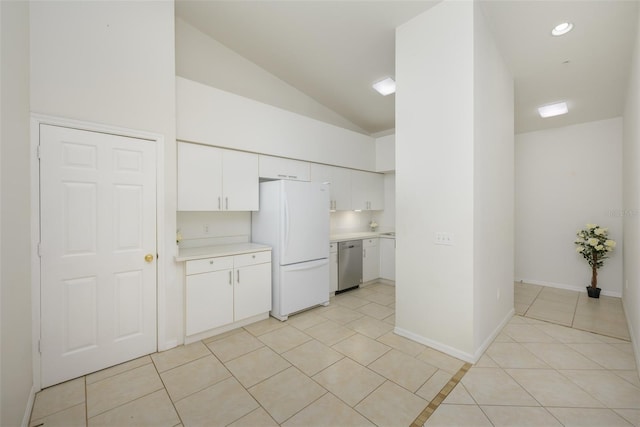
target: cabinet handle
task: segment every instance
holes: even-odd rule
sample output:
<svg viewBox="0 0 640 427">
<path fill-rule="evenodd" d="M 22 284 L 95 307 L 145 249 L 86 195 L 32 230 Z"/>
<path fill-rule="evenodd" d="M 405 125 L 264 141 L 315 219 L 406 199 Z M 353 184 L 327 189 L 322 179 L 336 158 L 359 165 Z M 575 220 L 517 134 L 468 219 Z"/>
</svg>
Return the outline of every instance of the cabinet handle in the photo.
<svg viewBox="0 0 640 427">
<path fill-rule="evenodd" d="M 210 265 L 213 265 L 214 261 L 212 260 L 209 261 Z"/>
<path fill-rule="evenodd" d="M 241 271 L 237 270 L 237 283 L 240 283 L 240 272 Z"/>
<path fill-rule="evenodd" d="M 221 210 L 221 198 L 222 197 L 218 196 L 218 210 Z"/>
<path fill-rule="evenodd" d="M 279 177 L 287 178 L 287 175 L 281 174 L 276 175 Z"/>
<path fill-rule="evenodd" d="M 228 197 L 225 197 L 225 210 L 228 210 L 229 209 L 228 204 Z"/>
<path fill-rule="evenodd" d="M 232 285 L 232 272 L 230 269 L 229 274 L 229 285 Z"/>
</svg>

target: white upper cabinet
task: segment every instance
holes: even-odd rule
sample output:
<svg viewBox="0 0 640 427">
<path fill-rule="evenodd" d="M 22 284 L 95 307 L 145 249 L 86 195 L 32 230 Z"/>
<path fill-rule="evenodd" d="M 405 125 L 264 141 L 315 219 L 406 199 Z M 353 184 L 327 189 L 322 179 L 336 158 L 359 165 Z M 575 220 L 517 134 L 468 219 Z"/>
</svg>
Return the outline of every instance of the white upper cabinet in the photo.
<svg viewBox="0 0 640 427">
<path fill-rule="evenodd" d="M 352 170 L 351 173 L 351 208 L 355 210 L 384 210 L 384 176 L 383 174 Z"/>
<path fill-rule="evenodd" d="M 258 210 L 259 206 L 258 156 L 253 154 L 182 142 L 178 142 L 178 211 L 245 211 Z"/>
<path fill-rule="evenodd" d="M 304 181 L 310 181 L 310 165 L 308 162 L 264 155 L 259 155 L 259 178 L 276 179 L 284 179 Z"/>
<path fill-rule="evenodd" d="M 313 163 L 311 165 L 311 180 L 315 182 L 330 183 L 330 209 L 340 211 L 347 210 L 351 210 L 351 171 L 345 168 Z"/>
</svg>

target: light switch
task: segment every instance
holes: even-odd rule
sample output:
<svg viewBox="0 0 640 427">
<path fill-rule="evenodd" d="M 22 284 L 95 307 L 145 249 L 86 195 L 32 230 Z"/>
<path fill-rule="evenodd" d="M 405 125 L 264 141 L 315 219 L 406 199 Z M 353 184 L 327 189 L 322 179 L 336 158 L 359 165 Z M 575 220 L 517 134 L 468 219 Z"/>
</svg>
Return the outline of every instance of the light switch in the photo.
<svg viewBox="0 0 640 427">
<path fill-rule="evenodd" d="M 453 234 L 448 232 L 436 232 L 435 235 L 434 243 L 440 245 L 453 245 L 454 241 Z"/>
</svg>

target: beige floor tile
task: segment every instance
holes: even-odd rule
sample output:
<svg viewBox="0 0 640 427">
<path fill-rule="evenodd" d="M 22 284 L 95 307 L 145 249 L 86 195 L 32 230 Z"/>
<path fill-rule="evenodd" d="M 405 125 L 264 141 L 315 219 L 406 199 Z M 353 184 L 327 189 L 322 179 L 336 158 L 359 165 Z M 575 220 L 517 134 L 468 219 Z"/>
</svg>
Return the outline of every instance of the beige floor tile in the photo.
<svg viewBox="0 0 640 427">
<path fill-rule="evenodd" d="M 638 375 L 638 371 L 636 370 L 614 370 L 610 372 L 612 372 L 620 377 L 624 379 L 636 387 L 640 388 L 640 379 Z"/>
<path fill-rule="evenodd" d="M 279 426 L 267 412 L 261 407 L 259 407 L 253 411 L 231 424 L 230 423 L 229 427 L 277 427 Z"/>
<path fill-rule="evenodd" d="M 433 366 L 428 364 L 407 355 L 406 354 L 394 349 L 381 357 L 369 365 L 369 368 L 390 380 L 412 392 L 416 392 L 438 369 Z"/>
<path fill-rule="evenodd" d="M 557 408 L 551 407 L 547 410 L 554 415 L 564 426 L 571 427 L 576 427 L 593 426 L 600 427 L 605 426 L 609 427 L 618 426 L 630 426 L 631 424 L 612 410 L 608 409 L 582 408 Z"/>
<path fill-rule="evenodd" d="M 507 323 L 508 324 L 529 324 L 526 318 L 522 316 L 518 315 L 515 315 L 511 317 Z"/>
<path fill-rule="evenodd" d="M 386 382 L 370 394 L 354 408 L 377 426 L 409 426 L 427 405 L 426 401 L 389 381 Z"/>
<path fill-rule="evenodd" d="M 478 405 L 473 398 L 466 389 L 462 383 L 458 383 L 454 388 L 447 396 L 443 402 L 447 404 L 464 405 Z"/>
<path fill-rule="evenodd" d="M 311 337 L 298 329 L 290 326 L 285 326 L 285 327 L 260 335 L 258 339 L 278 353 L 282 353 L 298 346 L 312 339 Z"/>
<path fill-rule="evenodd" d="M 240 330 L 240 331 L 221 339 L 209 342 L 207 346 L 222 362 L 226 362 L 264 346 L 263 342 L 258 339 L 244 330 Z"/>
<path fill-rule="evenodd" d="M 372 339 L 376 339 L 385 334 L 393 330 L 393 325 L 392 325 L 380 320 L 372 318 L 368 316 L 364 316 L 345 325 L 346 327 L 351 329 Z"/>
<path fill-rule="evenodd" d="M 625 321 L 621 319 L 616 321 L 601 319 L 593 316 L 576 314 L 574 318 L 573 327 L 578 329 L 590 331 L 600 334 L 607 335 L 617 338 L 621 338 L 625 340 L 630 340 L 628 329 Z"/>
<path fill-rule="evenodd" d="M 152 359 L 148 356 L 144 356 L 103 370 L 90 374 L 86 376 L 86 384 L 91 384 L 98 381 L 141 366 L 152 363 Z"/>
<path fill-rule="evenodd" d="M 479 405 L 499 405 L 522 406 L 540 406 L 536 400 L 508 375 L 502 369 L 492 368 L 478 368 L 472 367 L 462 379 L 461 382 L 474 399 Z"/>
<path fill-rule="evenodd" d="M 540 306 L 532 307 L 525 313 L 528 317 L 551 322 L 559 324 L 566 326 L 571 326 L 573 321 L 574 313 L 572 307 L 564 311 L 550 309 L 545 307 L 538 307 Z"/>
<path fill-rule="evenodd" d="M 543 427 L 563 426 L 545 408 L 539 407 L 525 407 L 503 406 L 481 406 L 481 408 L 495 427 L 511 427 L 515 426 L 522 427 L 528 426 L 533 427 L 545 426 Z"/>
<path fill-rule="evenodd" d="M 507 342 L 511 343 L 515 342 L 513 339 L 502 331 L 496 336 L 496 337 L 493 342 L 496 343 L 503 342 Z"/>
<path fill-rule="evenodd" d="M 514 324 L 509 324 L 501 331 L 506 334 L 515 341 L 520 343 L 529 342 L 543 343 L 546 342 L 556 342 L 554 338 L 548 335 L 535 326 L 534 325 Z"/>
<path fill-rule="evenodd" d="M 603 343 L 591 343 L 589 344 L 567 344 L 573 349 L 602 366 L 607 369 L 624 370 L 632 370 L 636 369 L 634 356 L 619 350 L 609 344 Z"/>
<path fill-rule="evenodd" d="M 181 422 L 168 395 L 165 390 L 159 390 L 155 392 L 98 415 L 88 420 L 88 426 L 93 427 L 130 426 L 133 427 L 143 426 L 156 427 L 172 427 Z"/>
<path fill-rule="evenodd" d="M 163 384 L 153 364 L 148 364 L 105 379 L 86 386 L 87 402 L 87 416 L 90 418 L 121 405 L 156 391 L 164 388 Z"/>
<path fill-rule="evenodd" d="M 389 294 L 381 292 L 371 294 L 365 297 L 366 300 L 382 305 L 387 306 L 392 303 L 395 302 L 395 297 L 393 294 Z"/>
<path fill-rule="evenodd" d="M 341 399 L 350 406 L 354 406 L 384 382 L 384 378 L 372 371 L 347 358 L 345 358 L 315 375 L 313 379 L 325 388 Z"/>
<path fill-rule="evenodd" d="M 316 340 L 312 340 L 282 354 L 282 356 L 308 376 L 312 376 L 343 358 L 343 355 L 322 343 Z"/>
<path fill-rule="evenodd" d="M 588 407 L 597 408 L 602 407 L 602 404 L 588 394 L 581 388 L 577 386 L 562 374 L 554 370 L 530 369 L 507 369 L 506 372 L 514 379 L 543 406 L 572 407 Z M 593 372 L 585 370 L 579 372 Z"/>
<path fill-rule="evenodd" d="M 546 323 L 547 324 L 537 325 L 536 327 L 559 342 L 566 343 L 601 343 L 602 341 L 601 336 L 592 333 L 554 324 Z"/>
<path fill-rule="evenodd" d="M 602 366 L 594 362 L 590 359 L 584 356 L 565 344 L 559 343 L 525 343 L 524 346 L 532 353 L 551 367 L 555 369 L 602 369 Z"/>
<path fill-rule="evenodd" d="M 249 389 L 249 391 L 254 397 L 276 422 L 281 423 L 289 418 L 326 393 L 326 390 L 294 367 L 291 367 Z"/>
<path fill-rule="evenodd" d="M 317 325 L 326 321 L 326 319 L 319 314 L 312 311 L 307 311 L 289 317 L 286 323 L 290 326 L 293 326 L 303 331 L 313 326 Z"/>
<path fill-rule="evenodd" d="M 354 331 L 332 321 L 328 320 L 320 324 L 311 327 L 305 330 L 305 333 L 311 336 L 329 346 L 331 346 L 348 337 L 356 333 Z"/>
<path fill-rule="evenodd" d="M 540 310 L 549 311 L 553 311 L 573 314 L 576 311 L 577 297 L 569 299 L 560 299 L 550 298 L 546 299 L 541 295 L 532 303 L 526 316 L 528 316 L 533 312 Z"/>
<path fill-rule="evenodd" d="M 629 342 L 615 342 L 611 343 L 608 343 L 617 349 L 623 352 L 633 355 L 634 353 L 633 345 Z"/>
<path fill-rule="evenodd" d="M 351 427 L 366 426 L 374 426 L 371 422 L 330 393 L 326 394 L 308 406 L 285 422 L 282 426 L 289 427 L 326 427 L 347 426 Z"/>
<path fill-rule="evenodd" d="M 357 310 L 362 313 L 372 317 L 380 320 L 384 319 L 393 314 L 394 314 L 394 310 L 386 306 L 375 303 L 371 303 L 360 307 Z"/>
<path fill-rule="evenodd" d="M 459 405 L 443 404 L 432 414 L 424 425 L 429 427 L 471 426 L 478 427 L 487 426 L 492 426 L 490 421 L 478 406 L 472 405 Z"/>
<path fill-rule="evenodd" d="M 330 309 L 324 312 L 321 315 L 326 318 L 340 324 L 346 324 L 360 318 L 364 316 L 363 314 L 359 312 L 352 309 L 341 306 L 337 304 Z"/>
<path fill-rule="evenodd" d="M 384 320 L 382 321 L 389 324 L 395 326 L 395 313 L 391 315 L 381 320 Z"/>
<path fill-rule="evenodd" d="M 82 377 L 77 379 L 69 381 L 44 389 L 36 394 L 33 408 L 31 418 L 35 420 L 73 407 L 81 403 L 85 403 L 85 378 Z"/>
<path fill-rule="evenodd" d="M 215 356 L 211 355 L 161 373 L 161 378 L 173 402 L 176 402 L 192 394 L 215 384 L 231 376 L 231 374 Z"/>
<path fill-rule="evenodd" d="M 233 335 L 240 332 L 246 332 L 243 328 L 239 328 L 233 329 L 229 331 L 215 335 L 211 337 L 202 340 L 204 344 L 208 344 L 214 341 L 224 339 Z"/>
<path fill-rule="evenodd" d="M 334 345 L 332 348 L 349 357 L 359 363 L 365 366 L 379 358 L 392 348 L 375 340 L 357 333 Z"/>
<path fill-rule="evenodd" d="M 634 386 L 610 371 L 596 371 L 562 370 L 561 374 L 567 377 L 573 382 L 610 408 L 631 409 L 640 409 L 640 388 Z M 593 407 L 598 407 L 594 404 Z"/>
<path fill-rule="evenodd" d="M 530 305 L 521 303 L 515 302 L 514 301 L 514 306 L 515 314 L 520 315 L 524 315 L 527 311 Z"/>
<path fill-rule="evenodd" d="M 159 353 L 152 354 L 151 357 L 158 371 L 159 372 L 163 372 L 202 357 L 210 355 L 211 353 L 204 343 L 199 341 L 191 344 L 179 346 L 169 350 Z"/>
<path fill-rule="evenodd" d="M 636 409 L 615 409 L 614 411 L 634 426 L 640 426 L 640 410 Z"/>
<path fill-rule="evenodd" d="M 424 351 L 427 347 L 414 341 L 408 339 L 396 334 L 392 332 L 383 335 L 377 339 L 379 341 L 387 345 L 403 352 L 414 357 L 418 356 L 418 355 Z"/>
<path fill-rule="evenodd" d="M 429 402 L 435 398 L 435 397 L 449 381 L 451 379 L 452 375 L 449 373 L 439 369 L 425 382 L 421 388 L 416 391 L 416 394 L 424 399 Z"/>
<path fill-rule="evenodd" d="M 486 352 L 489 357 L 502 368 L 536 368 L 540 369 L 549 368 L 549 366 L 542 360 L 528 350 L 523 344 L 515 343 L 507 343 L 495 342 L 490 345 Z"/>
<path fill-rule="evenodd" d="M 248 388 L 290 367 L 290 363 L 283 358 L 268 347 L 263 347 L 225 363 L 225 365 L 240 382 L 244 386 Z"/>
<path fill-rule="evenodd" d="M 334 299 L 336 304 L 350 309 L 354 309 L 367 304 L 371 302 L 367 299 L 356 297 L 358 296 L 353 296 L 348 293 L 346 294 L 341 294 Z"/>
<path fill-rule="evenodd" d="M 79 404 L 71 407 L 38 419 L 32 419 L 29 424 L 29 427 L 43 426 L 50 427 L 82 427 L 86 426 L 86 406 L 83 402 Z"/>
<path fill-rule="evenodd" d="M 497 368 L 498 364 L 485 353 L 481 357 L 476 364 L 472 365 L 475 367 L 481 368 L 482 367 L 493 368 Z"/>
<path fill-rule="evenodd" d="M 266 319 L 246 326 L 243 328 L 253 335 L 258 336 L 275 330 L 286 326 L 287 322 L 283 322 L 272 317 Z"/>
<path fill-rule="evenodd" d="M 229 378 L 206 389 L 192 395 L 176 403 L 175 406 L 185 427 L 199 426 L 219 426 L 229 424 L 248 414 L 260 406 L 254 399 L 234 378 Z"/>
<path fill-rule="evenodd" d="M 431 365 L 448 372 L 454 374 L 463 366 L 465 362 L 456 358 L 431 348 L 427 347 L 423 352 L 419 354 L 417 358 Z"/>
</svg>

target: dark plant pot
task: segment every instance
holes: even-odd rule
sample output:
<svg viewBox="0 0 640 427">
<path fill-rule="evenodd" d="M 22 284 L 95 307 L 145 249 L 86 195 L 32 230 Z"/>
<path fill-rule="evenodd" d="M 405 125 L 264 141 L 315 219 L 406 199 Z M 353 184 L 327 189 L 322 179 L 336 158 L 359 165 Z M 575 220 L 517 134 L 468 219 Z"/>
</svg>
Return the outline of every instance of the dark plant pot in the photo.
<svg viewBox="0 0 640 427">
<path fill-rule="evenodd" d="M 588 296 L 591 298 L 599 298 L 601 290 L 601 288 L 588 286 L 586 287 L 588 294 Z"/>
</svg>

